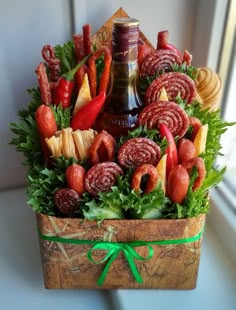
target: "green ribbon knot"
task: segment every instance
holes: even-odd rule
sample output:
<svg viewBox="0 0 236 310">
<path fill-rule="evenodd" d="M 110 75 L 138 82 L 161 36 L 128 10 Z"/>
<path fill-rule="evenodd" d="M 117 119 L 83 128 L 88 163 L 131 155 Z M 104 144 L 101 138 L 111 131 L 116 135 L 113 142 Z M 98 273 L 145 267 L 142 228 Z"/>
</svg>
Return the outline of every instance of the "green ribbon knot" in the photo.
<svg viewBox="0 0 236 310">
<path fill-rule="evenodd" d="M 97 282 L 98 286 L 102 286 L 105 280 L 111 265 L 122 251 L 127 260 L 130 267 L 131 272 L 138 283 L 143 283 L 143 280 L 137 268 L 135 263 L 135 259 L 142 261 L 150 260 L 153 256 L 154 252 L 152 245 L 166 245 L 183 244 L 197 241 L 201 238 L 204 231 L 204 224 L 202 228 L 197 235 L 190 237 L 179 239 L 171 239 L 152 241 L 147 241 L 121 242 L 109 242 L 97 240 L 82 240 L 66 238 L 42 234 L 38 228 L 38 234 L 41 239 L 54 242 L 58 242 L 77 245 L 88 244 L 93 246 L 88 250 L 87 255 L 88 260 L 95 264 L 100 264 L 106 262 L 106 264 Z M 93 252 L 97 250 L 104 250 L 106 253 L 101 260 L 95 260 L 93 257 Z M 147 247 L 148 253 L 146 257 L 139 255 L 135 248 L 142 246 Z"/>
<path fill-rule="evenodd" d="M 137 268 L 135 263 L 135 259 L 142 261 L 148 260 L 153 257 L 154 251 L 151 245 L 146 242 L 142 241 L 135 241 L 137 242 L 125 243 L 113 243 L 109 242 L 105 243 L 103 242 L 95 244 L 87 253 L 87 257 L 92 263 L 97 264 L 103 263 L 107 261 L 102 273 L 97 282 L 100 287 L 103 283 L 113 262 L 118 256 L 122 250 L 126 258 L 130 267 L 130 269 L 135 279 L 139 283 L 143 283 L 143 280 Z M 107 252 L 102 259 L 97 261 L 93 259 L 93 251 L 97 250 L 104 250 Z M 148 256 L 144 257 L 138 254 L 134 247 L 138 247 L 142 246 L 146 246 L 148 250 Z"/>
</svg>

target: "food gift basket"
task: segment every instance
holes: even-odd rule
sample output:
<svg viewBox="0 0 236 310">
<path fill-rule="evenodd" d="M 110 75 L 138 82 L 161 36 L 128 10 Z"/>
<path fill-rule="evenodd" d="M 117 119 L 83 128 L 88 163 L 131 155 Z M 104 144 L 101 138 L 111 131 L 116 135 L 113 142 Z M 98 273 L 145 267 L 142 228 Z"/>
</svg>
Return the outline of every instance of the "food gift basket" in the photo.
<svg viewBox="0 0 236 310">
<path fill-rule="evenodd" d="M 36 213 L 45 288 L 100 288 L 105 289 L 128 288 L 191 289 L 196 287 L 205 217 L 210 207 L 208 194 L 211 187 L 217 185 L 222 179 L 225 169 L 218 170 L 214 165 L 215 158 L 220 150 L 220 137 L 230 124 L 224 122 L 217 107 L 222 82 L 215 72 L 208 68 L 197 68 L 192 65 L 192 55 L 187 51 L 181 52 L 173 45 L 168 42 L 168 31 L 158 31 L 157 36 L 157 46 L 153 46 L 139 29 L 139 21 L 129 17 L 121 7 L 94 35 L 90 24 L 83 25 L 81 34 L 75 34 L 72 40 L 62 45 L 46 45 L 41 49 L 42 59 L 36 69 L 38 87 L 29 90 L 32 97 L 28 107 L 19 112 L 19 123 L 12 123 L 11 128 L 15 136 L 11 142 L 26 158 L 24 163 L 28 170 L 28 203 Z"/>
</svg>

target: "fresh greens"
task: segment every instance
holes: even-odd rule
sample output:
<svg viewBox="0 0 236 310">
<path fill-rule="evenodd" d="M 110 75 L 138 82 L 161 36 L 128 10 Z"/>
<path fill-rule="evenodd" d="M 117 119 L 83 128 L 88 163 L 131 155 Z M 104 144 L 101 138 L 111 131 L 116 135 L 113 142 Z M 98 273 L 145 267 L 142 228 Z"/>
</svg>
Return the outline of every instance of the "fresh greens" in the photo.
<svg viewBox="0 0 236 310">
<path fill-rule="evenodd" d="M 63 45 L 56 45 L 54 49 L 55 49 L 55 56 L 60 59 L 60 66 L 61 72 L 59 73 L 63 74 L 69 71 L 76 66 L 76 61 L 74 49 L 74 44 L 72 41 L 68 41 Z"/>
<path fill-rule="evenodd" d="M 85 204 L 83 212 L 85 218 L 92 219 L 96 219 L 101 221 L 107 218 L 112 219 L 132 218 L 141 219 L 145 219 L 162 218 L 162 210 L 164 210 L 166 204 L 169 200 L 165 197 L 160 185 L 160 183 L 156 189 L 151 192 L 147 194 L 143 194 L 141 191 L 138 193 L 131 189 L 130 185 L 130 181 L 132 174 L 132 170 L 130 169 L 125 176 L 118 176 L 117 181 L 117 185 L 112 187 L 110 192 L 104 193 L 99 193 L 98 197 L 93 199 L 87 195 L 88 200 Z"/>
<path fill-rule="evenodd" d="M 60 158 L 55 158 L 53 163 L 53 167 L 50 169 L 41 165 L 36 165 L 30 169 L 29 168 L 28 175 L 29 186 L 28 189 L 28 204 L 32 206 L 33 210 L 42 213 L 49 215 L 57 215 L 53 200 L 55 192 L 61 188 L 66 187 L 66 179 L 65 174 L 66 168 L 70 166 L 73 162 L 74 164 L 76 160 L 72 159 L 68 160 L 62 157 Z"/>
<path fill-rule="evenodd" d="M 62 128 L 66 128 L 70 126 L 71 112 L 71 108 L 62 108 L 62 106 L 61 104 L 57 106 L 52 106 L 52 107 L 55 118 L 58 128 L 58 130 L 61 130 Z"/>
<path fill-rule="evenodd" d="M 10 126 L 11 130 L 16 136 L 11 140 L 10 144 L 15 145 L 17 151 L 22 152 L 26 159 L 24 165 L 31 167 L 40 163 L 42 163 L 42 158 L 40 140 L 36 124 L 34 117 L 35 112 L 37 108 L 41 103 L 40 94 L 39 89 L 32 89 L 28 91 L 32 97 L 27 109 L 20 110 L 18 113 L 20 121 L 17 123 L 11 123 Z"/>
<path fill-rule="evenodd" d="M 190 78 L 194 80 L 196 79 L 198 75 L 198 71 L 196 67 L 192 66 L 185 65 L 187 64 L 185 62 L 179 65 L 175 63 L 173 64 L 172 69 L 175 72 L 179 72 L 184 73 L 190 77 Z"/>
</svg>

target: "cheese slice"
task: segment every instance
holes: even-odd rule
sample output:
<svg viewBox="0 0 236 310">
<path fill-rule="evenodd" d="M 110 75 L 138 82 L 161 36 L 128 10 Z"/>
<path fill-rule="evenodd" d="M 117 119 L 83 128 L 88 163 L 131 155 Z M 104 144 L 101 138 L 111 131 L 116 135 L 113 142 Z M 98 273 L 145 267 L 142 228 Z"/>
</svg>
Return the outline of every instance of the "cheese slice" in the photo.
<svg viewBox="0 0 236 310">
<path fill-rule="evenodd" d="M 90 88 L 89 84 L 88 77 L 87 73 L 85 73 L 82 84 L 79 91 L 76 102 L 74 107 L 73 114 L 74 116 L 78 110 L 92 99 L 91 97 Z"/>
<path fill-rule="evenodd" d="M 167 94 L 167 93 L 164 87 L 162 87 L 160 92 L 159 99 L 161 101 L 169 101 Z"/>
<path fill-rule="evenodd" d="M 69 128 L 64 128 L 61 130 L 62 148 L 62 155 L 63 155 L 68 159 L 72 157 L 73 158 L 77 159 L 77 156 L 74 141 L 72 135 L 72 128 L 68 127 Z"/>
<path fill-rule="evenodd" d="M 166 191 L 166 168 L 167 158 L 167 154 L 163 155 L 163 156 L 159 162 L 156 167 L 158 173 L 160 177 L 161 184 L 163 192 L 165 193 Z"/>
<path fill-rule="evenodd" d="M 193 142 L 196 149 L 196 155 L 198 156 L 200 154 L 205 152 L 206 146 L 207 137 L 208 131 L 208 124 L 204 124 L 206 125 L 201 126 L 197 133 L 195 138 Z"/>
<path fill-rule="evenodd" d="M 45 141 L 53 157 L 60 157 L 62 154 L 61 153 L 60 140 L 58 136 L 53 135 L 52 137 L 48 138 L 45 139 Z"/>
</svg>

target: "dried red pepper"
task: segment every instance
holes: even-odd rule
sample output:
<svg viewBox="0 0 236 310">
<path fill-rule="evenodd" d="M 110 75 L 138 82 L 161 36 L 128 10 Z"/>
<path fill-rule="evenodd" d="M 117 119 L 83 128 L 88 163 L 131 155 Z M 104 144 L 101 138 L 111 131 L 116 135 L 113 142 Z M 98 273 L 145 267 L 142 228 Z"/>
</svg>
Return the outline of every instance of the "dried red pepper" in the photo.
<svg viewBox="0 0 236 310">
<path fill-rule="evenodd" d="M 166 149 L 167 159 L 166 172 L 168 178 L 169 173 L 173 167 L 177 165 L 178 163 L 178 156 L 176 144 L 173 136 L 171 132 L 168 128 L 164 123 L 161 123 L 159 127 L 159 131 L 162 138 L 166 138 L 168 145 Z"/>
<path fill-rule="evenodd" d="M 88 55 L 82 59 L 75 67 L 68 72 L 62 75 L 57 81 L 54 88 L 53 89 L 53 93 L 52 100 L 53 104 L 58 105 L 61 103 L 63 108 L 67 108 L 70 106 L 71 98 L 75 83 L 74 82 L 74 78 L 75 74 L 80 67 L 85 64 L 88 59 L 91 55 Z"/>
<path fill-rule="evenodd" d="M 99 113 L 102 108 L 106 98 L 106 94 L 103 90 L 99 95 L 95 97 L 89 102 L 78 110 L 76 114 L 73 117 L 70 124 L 73 130 L 77 130 L 78 129 L 82 130 L 86 130 L 92 127 Z"/>
<path fill-rule="evenodd" d="M 89 60 L 88 77 L 89 77 L 90 89 L 91 94 L 92 98 L 96 97 L 97 93 L 97 78 L 96 61 L 103 53 L 104 55 L 104 60 L 105 66 L 100 80 L 98 93 L 102 92 L 106 92 L 109 80 L 110 72 L 110 68 L 111 60 L 112 60 L 110 51 L 108 47 L 104 46 L 94 52 L 92 56 Z"/>
</svg>

